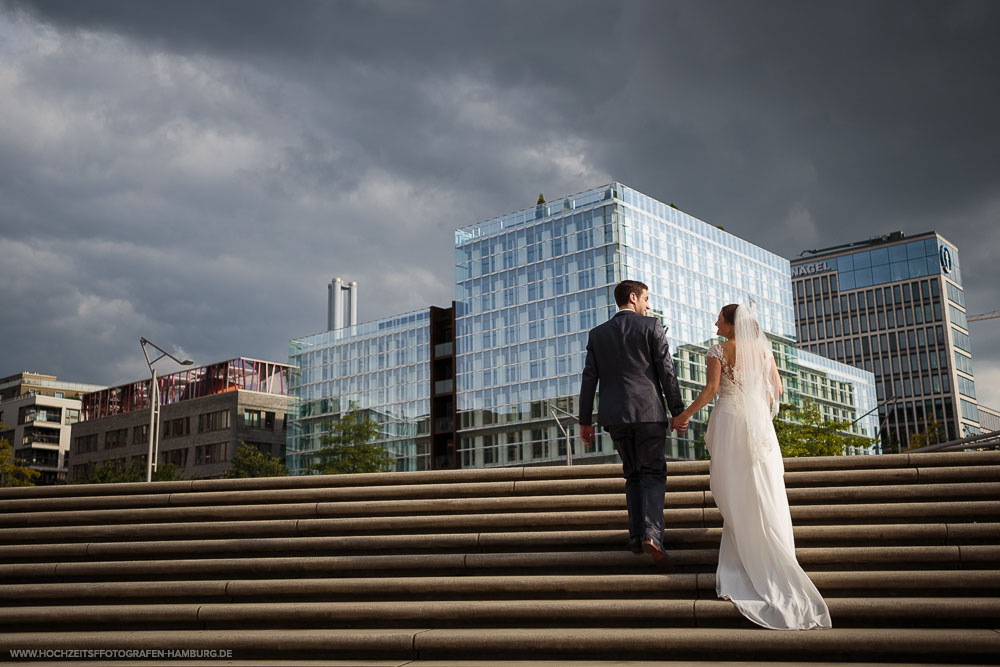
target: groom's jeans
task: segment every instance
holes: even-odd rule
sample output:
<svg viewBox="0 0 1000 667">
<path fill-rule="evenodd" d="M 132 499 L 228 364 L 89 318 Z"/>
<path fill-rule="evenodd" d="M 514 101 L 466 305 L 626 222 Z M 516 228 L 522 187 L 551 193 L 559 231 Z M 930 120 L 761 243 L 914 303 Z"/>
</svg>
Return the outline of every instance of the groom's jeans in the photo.
<svg viewBox="0 0 1000 667">
<path fill-rule="evenodd" d="M 626 501 L 628 510 L 630 538 L 648 539 L 661 548 L 664 526 L 664 506 L 666 479 L 665 443 L 667 432 L 667 423 L 642 422 L 640 423 L 608 425 L 604 427 L 611 437 L 622 461 L 626 487 Z"/>
</svg>

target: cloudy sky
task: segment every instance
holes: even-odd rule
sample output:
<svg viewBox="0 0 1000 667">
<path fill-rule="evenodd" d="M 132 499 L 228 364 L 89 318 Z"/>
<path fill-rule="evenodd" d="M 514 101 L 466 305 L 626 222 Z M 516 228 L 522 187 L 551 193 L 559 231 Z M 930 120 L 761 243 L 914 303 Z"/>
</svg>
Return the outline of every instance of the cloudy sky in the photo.
<svg viewBox="0 0 1000 667">
<path fill-rule="evenodd" d="M 549 1 L 272 1 L 0 0 L 0 376 L 30 369 L 73 381 L 116 384 L 148 375 L 137 340 L 143 335 L 202 364 L 240 355 L 285 361 L 288 339 L 325 329 L 327 283 L 336 275 L 361 283 L 361 320 L 451 302 L 453 281 L 452 229 L 532 205 L 541 191 L 550 199 L 618 180 L 784 256 L 896 230 L 914 234 L 935 229 L 959 246 L 970 314 L 1000 308 L 1000 86 L 1000 2 Z M 1000 408 L 1000 319 L 971 325 L 980 401 Z"/>
</svg>

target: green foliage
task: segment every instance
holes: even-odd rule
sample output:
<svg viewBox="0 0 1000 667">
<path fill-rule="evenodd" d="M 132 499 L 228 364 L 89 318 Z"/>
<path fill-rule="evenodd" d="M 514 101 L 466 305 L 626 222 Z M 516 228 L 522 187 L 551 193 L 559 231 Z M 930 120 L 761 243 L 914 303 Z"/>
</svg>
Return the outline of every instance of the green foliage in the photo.
<svg viewBox="0 0 1000 667">
<path fill-rule="evenodd" d="M 325 447 L 316 452 L 319 462 L 312 464 L 311 469 L 323 474 L 359 473 L 389 471 L 393 466 L 393 459 L 383 447 L 370 443 L 378 433 L 377 423 L 357 409 L 352 407 L 351 411 L 329 426 L 334 433 L 321 439 Z"/>
<path fill-rule="evenodd" d="M 0 487 L 15 487 L 34 486 L 34 479 L 40 476 L 40 472 L 23 465 L 20 459 L 15 458 L 13 447 L 6 438 L 1 438 L 0 443 Z M 7 427 L 0 424 L 0 429 Z"/>
<path fill-rule="evenodd" d="M 942 422 L 933 422 L 928 424 L 925 430 L 917 433 L 912 434 L 909 438 L 909 445 L 907 449 L 914 449 L 940 443 L 944 425 Z"/>
<path fill-rule="evenodd" d="M 87 461 L 87 470 L 82 478 L 75 479 L 73 483 L 90 484 L 139 482 L 146 481 L 146 465 L 135 461 L 129 467 L 124 467 L 111 460 L 98 463 Z M 185 479 L 183 472 L 173 464 L 167 463 L 158 465 L 152 476 L 152 481 L 177 481 Z"/>
<path fill-rule="evenodd" d="M 843 434 L 852 424 L 847 421 L 824 421 L 818 405 L 808 398 L 802 406 L 787 404 L 782 405 L 778 415 L 774 418 L 774 426 L 783 457 L 816 456 L 829 456 L 842 455 L 848 446 L 861 447 L 870 446 L 874 441 L 863 437 Z"/>
<path fill-rule="evenodd" d="M 256 447 L 241 441 L 235 454 L 231 460 L 231 465 L 225 477 L 230 478 L 246 478 L 267 477 L 288 476 L 288 471 L 285 465 L 278 458 L 262 452 Z"/>
<path fill-rule="evenodd" d="M 539 196 L 538 200 L 536 205 L 542 205 L 546 203 L 546 201 L 542 193 L 540 193 Z"/>
</svg>

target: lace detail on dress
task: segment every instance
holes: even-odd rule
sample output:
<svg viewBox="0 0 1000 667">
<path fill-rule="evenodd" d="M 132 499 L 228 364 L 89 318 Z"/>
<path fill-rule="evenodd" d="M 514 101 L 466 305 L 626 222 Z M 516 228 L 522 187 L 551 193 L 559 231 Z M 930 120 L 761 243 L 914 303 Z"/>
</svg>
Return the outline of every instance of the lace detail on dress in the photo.
<svg viewBox="0 0 1000 667">
<path fill-rule="evenodd" d="M 707 358 L 714 358 L 719 360 L 721 364 L 722 370 L 719 389 L 719 399 L 740 399 L 740 393 L 737 388 L 734 374 L 734 370 L 727 361 L 723 350 L 721 344 L 714 344 L 709 349 L 707 353 Z"/>
</svg>

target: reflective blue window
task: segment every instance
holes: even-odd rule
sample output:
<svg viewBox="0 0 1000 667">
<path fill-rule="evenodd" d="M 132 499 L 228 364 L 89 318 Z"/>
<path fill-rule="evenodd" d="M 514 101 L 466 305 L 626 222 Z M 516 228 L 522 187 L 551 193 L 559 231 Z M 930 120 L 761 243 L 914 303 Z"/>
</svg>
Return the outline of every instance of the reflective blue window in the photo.
<svg viewBox="0 0 1000 667">
<path fill-rule="evenodd" d="M 923 241 L 914 241 L 906 244 L 907 258 L 912 260 L 913 259 L 925 257 L 924 245 Z"/>
<path fill-rule="evenodd" d="M 906 262 L 894 262 L 890 264 L 891 281 L 895 281 L 904 280 L 910 278 L 908 266 Z"/>
<path fill-rule="evenodd" d="M 872 285 L 872 270 L 869 268 L 865 268 L 854 271 L 855 287 L 857 288 L 868 287 Z"/>
<path fill-rule="evenodd" d="M 868 251 L 856 253 L 854 256 L 854 269 L 866 269 L 871 267 L 871 257 Z"/>
<path fill-rule="evenodd" d="M 899 262 L 907 260 L 907 253 L 905 245 L 901 244 L 897 245 L 891 246 L 888 249 L 890 262 Z"/>
<path fill-rule="evenodd" d="M 873 266 L 889 265 L 889 260 L 888 249 L 884 248 L 881 248 L 870 251 L 871 261 L 871 265 Z"/>
<path fill-rule="evenodd" d="M 910 278 L 915 278 L 927 275 L 927 267 L 926 258 L 922 257 L 912 259 L 908 262 Z"/>
<path fill-rule="evenodd" d="M 846 272 L 852 271 L 854 269 L 853 256 L 851 255 L 845 255 L 838 258 L 838 271 L 842 274 Z"/>
<path fill-rule="evenodd" d="M 856 288 L 853 270 L 845 273 L 841 273 L 839 277 L 839 286 L 841 290 L 850 290 Z"/>
<path fill-rule="evenodd" d="M 879 284 L 886 283 L 891 281 L 891 274 L 889 265 L 876 265 L 872 269 L 873 284 Z"/>
</svg>

